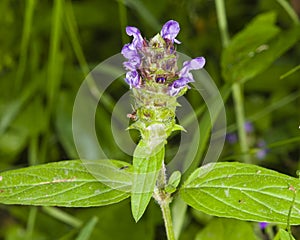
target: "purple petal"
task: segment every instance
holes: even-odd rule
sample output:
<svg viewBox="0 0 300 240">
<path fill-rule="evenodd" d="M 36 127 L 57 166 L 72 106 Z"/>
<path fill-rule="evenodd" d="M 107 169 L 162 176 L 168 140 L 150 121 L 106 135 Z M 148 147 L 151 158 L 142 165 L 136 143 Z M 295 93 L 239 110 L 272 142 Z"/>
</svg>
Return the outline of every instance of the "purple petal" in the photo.
<svg viewBox="0 0 300 240">
<path fill-rule="evenodd" d="M 237 135 L 234 133 L 230 133 L 226 134 L 226 140 L 229 144 L 233 144 L 237 142 Z"/>
<path fill-rule="evenodd" d="M 260 150 L 256 153 L 256 157 L 261 160 L 262 160 L 266 157 L 267 153 L 267 150 L 266 149 L 262 149 Z"/>
<path fill-rule="evenodd" d="M 133 40 L 132 43 L 134 47 L 141 48 L 143 45 L 144 40 L 138 28 L 134 27 L 132 27 L 128 26 L 127 28 L 126 26 L 126 32 L 129 36 L 133 36 Z"/>
<path fill-rule="evenodd" d="M 175 39 L 178 34 L 180 30 L 179 23 L 173 20 L 168 20 L 170 21 L 166 22 L 162 28 L 160 35 L 165 39 L 169 39 L 169 40 L 178 44 L 182 43 L 176 39 Z"/>
<path fill-rule="evenodd" d="M 169 89 L 169 95 L 171 96 L 175 96 L 180 92 L 181 88 L 174 88 L 172 84 Z"/>
<path fill-rule="evenodd" d="M 253 124 L 251 122 L 247 121 L 246 123 L 245 121 L 244 127 L 246 132 L 248 133 L 252 133 L 254 129 Z"/>
<path fill-rule="evenodd" d="M 199 57 L 188 61 L 185 61 L 183 64 L 183 68 L 180 70 L 179 75 L 180 77 L 188 75 L 189 71 L 192 70 L 202 69 L 205 64 L 205 58 L 203 57 Z"/>
<path fill-rule="evenodd" d="M 124 65 L 126 69 L 131 71 L 135 70 L 139 67 L 141 63 L 141 59 L 140 56 L 137 51 L 132 45 L 133 44 L 125 44 L 121 52 L 123 56 L 129 60 L 130 61 L 124 62 Z"/>
<path fill-rule="evenodd" d="M 260 222 L 259 225 L 260 229 L 263 230 L 268 226 L 268 223 L 264 222 Z"/>
<path fill-rule="evenodd" d="M 263 148 L 267 145 L 266 144 L 265 140 L 261 139 L 260 139 L 257 144 L 258 147 Z"/>
<path fill-rule="evenodd" d="M 261 149 L 256 152 L 256 157 L 261 160 L 265 158 L 268 152 L 268 149 L 266 147 L 266 142 L 262 139 L 260 139 L 257 144 L 257 146 Z"/>
<path fill-rule="evenodd" d="M 137 50 L 130 44 L 125 44 L 121 51 L 121 53 L 125 58 L 130 59 L 134 57 L 138 56 Z"/>
<path fill-rule="evenodd" d="M 199 57 L 188 61 L 185 61 L 183 64 L 183 68 L 178 72 L 179 79 L 175 80 L 170 87 L 169 91 L 169 95 L 174 96 L 179 93 L 182 88 L 186 86 L 189 82 L 193 82 L 194 81 L 193 76 L 189 71 L 192 70 L 196 70 L 202 68 L 205 64 L 205 60 L 203 57 Z"/>
<path fill-rule="evenodd" d="M 130 86 L 131 87 L 138 87 L 140 83 L 140 77 L 137 71 L 129 71 L 131 72 L 127 72 L 126 75 L 125 80 Z"/>
<path fill-rule="evenodd" d="M 183 77 L 181 78 L 180 78 L 174 81 L 172 85 L 174 88 L 181 88 L 187 85 L 187 83 L 191 82 L 189 80 L 191 79 Z"/>
<path fill-rule="evenodd" d="M 140 58 L 134 58 L 129 61 L 123 63 L 124 67 L 128 70 L 130 71 L 134 71 L 134 70 L 138 69 L 141 63 L 141 62 Z"/>
<path fill-rule="evenodd" d="M 186 83 L 195 81 L 194 80 L 193 77 L 193 75 L 188 71 L 200 69 L 205 65 L 205 60 L 203 57 L 199 57 L 188 61 L 185 61 L 183 64 L 183 68 L 179 71 L 178 76 L 179 74 L 180 79 L 185 79 Z"/>
<path fill-rule="evenodd" d="M 178 94 L 181 90 L 181 89 L 185 87 L 189 81 L 189 79 L 185 78 L 180 78 L 176 80 L 175 80 L 171 85 L 169 88 L 169 94 L 172 96 L 174 96 Z"/>
</svg>

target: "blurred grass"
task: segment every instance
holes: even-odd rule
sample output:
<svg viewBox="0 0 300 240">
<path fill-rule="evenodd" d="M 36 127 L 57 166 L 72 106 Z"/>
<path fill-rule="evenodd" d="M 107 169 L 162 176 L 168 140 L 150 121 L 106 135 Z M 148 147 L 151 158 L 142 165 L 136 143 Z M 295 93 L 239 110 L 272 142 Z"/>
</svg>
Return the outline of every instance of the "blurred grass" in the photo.
<svg viewBox="0 0 300 240">
<path fill-rule="evenodd" d="M 171 18 L 180 22 L 181 30 L 178 39 L 183 43 L 176 48 L 192 57 L 203 56 L 207 59 L 206 68 L 220 89 L 223 89 L 229 130 L 234 132 L 237 128 L 229 86 L 225 85 L 221 72 L 222 37 L 219 32 L 216 7 L 213 1 L 204 0 L 174 1 L 165 0 L 141 1 L 134 0 L 102 1 L 93 0 L 79 1 L 63 0 L 43 1 L 27 0 L 29 1 L 4 0 L 0 1 L 0 171 L 34 164 L 78 157 L 72 136 L 72 110 L 75 97 L 80 85 L 91 69 L 104 60 L 120 51 L 124 43 L 130 42 L 130 38 L 125 34 L 125 25 L 137 26 L 148 39 L 160 30 L 163 23 Z M 255 163 L 293 175 L 299 167 L 300 152 L 299 147 L 300 102 L 299 95 L 299 72 L 300 46 L 296 43 L 292 48 L 280 57 L 265 70 L 244 84 L 243 91 L 245 118 L 254 124 L 255 130 L 251 138 L 266 140 L 269 151 L 265 159 L 257 160 L 253 154 L 251 157 Z M 83 225 L 81 236 L 91 234 L 90 239 L 125 239 L 164 239 L 164 234 L 159 211 L 153 203 L 140 223 L 134 224 L 130 214 L 128 201 L 118 205 L 94 209 L 60 209 L 61 213 L 72 216 Z M 0 239 L 23 239 L 23 234 L 29 239 L 80 239 L 80 224 L 72 224 L 55 214 L 36 208 L 13 206 L 0 206 Z M 299 21 L 292 7 L 284 0 L 247 1 L 230 0 L 224 1 L 228 23 L 228 32 L 222 38 L 232 37 L 256 16 L 265 11 L 274 11 L 279 15 L 275 25 L 285 30 L 289 29 Z M 108 127 L 110 115 L 120 95 L 126 90 L 122 79 L 118 79 L 101 100 L 101 109 L 97 114 L 96 128 L 99 132 L 100 141 L 108 156 L 117 156 L 121 159 L 128 160 L 128 155 L 118 150 Z M 186 95 L 198 114 L 204 139 L 208 138 L 210 133 L 209 119 L 202 100 L 192 91 Z M 204 225 L 189 212 L 177 229 L 184 229 L 180 239 L 192 239 Z M 226 143 L 221 160 L 240 160 L 241 154 L 235 147 Z M 192 168 L 198 167 L 206 151 L 206 141 L 203 140 Z M 90 88 L 95 96 L 99 96 L 99 87 L 90 77 Z M 177 147 L 169 147 L 169 155 L 174 155 Z M 116 220 L 119 225 L 120 233 L 114 232 Z M 249 154 L 256 147 L 250 145 Z M 96 224 L 94 216 L 98 216 L 99 220 Z M 107 71 L 116 71 L 107 67 Z"/>
</svg>

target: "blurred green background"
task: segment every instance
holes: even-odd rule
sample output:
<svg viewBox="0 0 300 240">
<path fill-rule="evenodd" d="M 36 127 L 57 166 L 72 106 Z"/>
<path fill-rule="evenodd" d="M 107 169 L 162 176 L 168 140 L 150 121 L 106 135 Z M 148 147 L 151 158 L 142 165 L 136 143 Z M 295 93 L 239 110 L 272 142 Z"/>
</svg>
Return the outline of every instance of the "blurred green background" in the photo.
<svg viewBox="0 0 300 240">
<path fill-rule="evenodd" d="M 109 57 L 120 52 L 123 45 L 131 40 L 125 33 L 125 26 L 137 26 L 148 39 L 160 31 L 162 25 L 170 18 L 180 22 L 181 30 L 178 39 L 183 43 L 176 48 L 191 57 L 205 56 L 207 63 L 205 68 L 212 77 L 219 88 L 225 85 L 221 60 L 223 52 L 222 41 L 218 24 L 215 1 L 209 0 L 140 0 L 111 1 L 107 0 L 59 0 L 49 1 L 25 0 L 0 0 L 0 171 L 8 170 L 48 162 L 78 158 L 72 135 L 72 110 L 75 96 L 84 78 L 95 66 Z M 247 135 L 254 163 L 294 176 L 299 168 L 300 104 L 300 71 L 295 71 L 284 78 L 279 78 L 300 64 L 300 45 L 298 40 L 263 70 L 250 79 L 242 86 L 244 96 L 245 118 L 252 123 L 254 130 Z M 106 207 L 86 209 L 42 208 L 19 206 L 0 206 L 0 239 L 75 239 L 82 226 L 94 216 L 98 216 L 98 221 L 90 222 L 96 224 L 92 230 L 90 239 L 165 239 L 159 207 L 152 201 L 145 215 L 139 223 L 135 224 L 130 212 L 130 204 L 127 199 L 121 203 Z M 225 4 L 228 21 L 229 36 L 232 37 L 245 28 L 248 23 L 259 14 L 272 11 L 277 14 L 276 25 L 283 31 L 293 28 L 296 21 L 284 7 L 283 1 L 266 0 L 248 1 L 227 0 Z M 130 161 L 130 157 L 119 151 L 110 132 L 110 108 L 105 106 L 97 115 L 96 127 L 101 134 L 99 138 L 105 151 L 116 158 Z M 189 209 L 183 221 L 181 239 L 193 239 L 210 222 L 211 218 Z M 237 127 L 232 99 L 230 95 L 225 102 L 229 132 L 235 133 Z M 240 160 L 238 144 L 227 142 L 220 160 Z M 121 78 L 109 90 L 110 104 L 114 104 L 122 92 L 126 92 L 128 88 Z M 204 104 L 192 90 L 186 96 L 197 110 Z M 299 1 L 295 0 L 291 2 L 294 10 L 300 14 Z M 261 146 L 266 152 L 266 156 L 260 158 L 255 155 Z M 252 223 L 251 228 L 263 240 L 263 233 L 256 229 L 256 225 Z M 260 146 L 259 141 L 264 141 L 264 145 Z M 225 223 L 235 225 L 235 221 Z"/>
</svg>

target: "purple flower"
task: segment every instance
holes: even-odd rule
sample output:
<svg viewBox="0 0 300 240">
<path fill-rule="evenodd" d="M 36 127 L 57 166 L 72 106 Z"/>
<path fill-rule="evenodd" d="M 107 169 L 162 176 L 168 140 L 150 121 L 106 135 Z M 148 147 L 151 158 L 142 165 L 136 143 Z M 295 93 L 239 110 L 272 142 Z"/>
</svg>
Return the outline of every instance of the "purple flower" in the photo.
<svg viewBox="0 0 300 240">
<path fill-rule="evenodd" d="M 266 222 L 260 222 L 259 225 L 260 229 L 263 230 L 268 226 L 268 223 Z"/>
<path fill-rule="evenodd" d="M 121 52 L 124 57 L 128 59 L 128 61 L 126 62 L 124 62 L 124 67 L 128 70 L 132 71 L 137 69 L 140 65 L 141 63 L 141 59 L 140 55 L 139 55 L 137 50 L 133 44 L 125 44 L 121 51 Z"/>
<path fill-rule="evenodd" d="M 160 34 L 162 37 L 162 38 L 170 40 L 172 43 L 174 42 L 178 44 L 182 43 L 176 39 L 175 39 L 178 34 L 180 30 L 179 23 L 173 20 L 169 20 L 169 21 L 165 23 L 161 30 Z"/>
<path fill-rule="evenodd" d="M 126 69 L 131 71 L 136 70 L 141 63 L 141 61 L 139 57 L 135 57 L 131 59 L 123 64 Z"/>
<path fill-rule="evenodd" d="M 136 27 L 132 27 L 128 26 L 127 28 L 126 26 L 126 32 L 129 36 L 133 36 L 133 38 L 132 45 L 136 48 L 142 48 L 144 40 L 140 32 Z"/>
<path fill-rule="evenodd" d="M 182 69 L 178 73 L 177 68 L 177 62 L 176 49 L 173 43 L 180 43 L 176 38 L 180 30 L 179 23 L 173 20 L 170 20 L 164 24 L 161 30 L 160 34 L 155 35 L 150 41 L 146 41 L 142 36 L 140 30 L 135 27 L 126 27 L 126 33 L 133 38 L 132 42 L 124 45 L 121 52 L 123 56 L 128 60 L 123 63 L 126 70 L 128 70 L 125 80 L 131 87 L 146 87 L 150 82 L 154 82 L 165 85 L 168 88 L 167 93 L 172 96 L 175 96 L 184 91 L 180 91 L 186 88 L 188 83 L 194 81 L 193 75 L 189 71 L 199 69 L 203 67 L 205 63 L 205 58 L 200 57 L 184 62 Z"/>
<path fill-rule="evenodd" d="M 254 129 L 253 124 L 251 122 L 247 121 L 248 122 L 245 122 L 244 126 L 246 133 L 252 133 Z"/>
<path fill-rule="evenodd" d="M 130 59 L 135 57 L 138 56 L 138 53 L 135 47 L 131 44 L 125 44 L 121 51 L 121 53 L 125 58 Z"/>
<path fill-rule="evenodd" d="M 126 73 L 125 81 L 131 86 L 129 87 L 139 87 L 140 81 L 140 77 L 138 72 L 136 71 L 130 71 Z"/>
<path fill-rule="evenodd" d="M 172 96 L 176 95 L 182 88 L 186 86 L 189 82 L 193 82 L 194 80 L 193 75 L 188 71 L 202 69 L 205 64 L 205 60 L 203 57 L 199 57 L 191 60 L 183 62 L 183 67 L 178 73 L 179 79 L 175 80 L 170 87 L 169 94 Z"/>
<path fill-rule="evenodd" d="M 227 134 L 226 135 L 226 142 L 227 140 L 229 144 L 233 144 L 237 142 L 237 135 L 234 133 L 229 133 Z"/>
<path fill-rule="evenodd" d="M 180 78 L 178 80 L 182 79 L 181 78 L 189 80 L 189 82 L 193 82 L 194 81 L 193 76 L 189 71 L 192 70 L 197 70 L 203 68 L 204 64 L 205 66 L 205 61 L 204 57 L 197 57 L 197 58 L 187 61 L 186 61 L 183 63 L 183 67 L 179 72 L 178 74 Z"/>
<path fill-rule="evenodd" d="M 266 147 L 266 143 L 265 141 L 261 139 L 261 140 L 258 141 L 257 146 L 257 147 L 261 148 L 256 152 L 256 157 L 261 160 L 265 158 L 267 154 L 268 150 Z"/>
</svg>

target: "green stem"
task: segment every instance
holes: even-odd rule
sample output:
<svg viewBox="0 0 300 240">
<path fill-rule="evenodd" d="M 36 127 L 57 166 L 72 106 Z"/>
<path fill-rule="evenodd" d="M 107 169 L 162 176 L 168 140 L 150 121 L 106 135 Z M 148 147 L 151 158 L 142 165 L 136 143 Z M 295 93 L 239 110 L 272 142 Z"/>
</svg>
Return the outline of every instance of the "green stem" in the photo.
<svg viewBox="0 0 300 240">
<path fill-rule="evenodd" d="M 228 46 L 229 42 L 229 36 L 227 24 L 225 7 L 224 2 L 223 0 L 215 0 L 217 15 L 219 28 L 221 36 L 222 42 L 222 44 L 224 48 Z"/>
<path fill-rule="evenodd" d="M 297 66 L 290 70 L 286 73 L 280 76 L 280 80 L 284 79 L 285 78 L 299 70 L 300 70 L 300 65 Z"/>
<path fill-rule="evenodd" d="M 30 37 L 32 32 L 31 27 L 32 29 L 33 23 L 32 25 L 36 1 L 34 0 L 28 0 L 26 3 L 25 17 L 24 21 L 22 37 L 21 44 L 21 48 L 18 67 L 17 70 L 15 87 L 16 87 L 17 94 L 21 88 L 22 90 L 22 81 L 26 68 L 26 62 L 28 59 L 28 52 Z"/>
<path fill-rule="evenodd" d="M 246 153 L 248 153 L 249 149 L 246 136 L 246 132 L 244 126 L 245 122 L 244 105 L 242 91 L 242 83 L 236 82 L 235 82 L 232 87 L 234 105 L 236 117 L 238 128 L 238 133 L 240 144 L 240 148 L 242 153 L 246 155 L 243 156 L 243 160 L 246 164 L 251 162 L 250 156 Z M 225 7 L 224 0 L 215 0 L 216 6 L 217 15 L 219 28 L 222 40 L 222 44 L 225 49 L 228 45 L 230 40 L 228 30 L 226 16 L 226 12 Z"/>
<path fill-rule="evenodd" d="M 265 230 L 266 234 L 268 237 L 268 239 L 276 240 L 274 238 L 277 236 L 274 236 L 274 232 L 272 231 L 274 231 L 272 227 L 271 226 L 267 226 L 267 228 Z"/>
<path fill-rule="evenodd" d="M 244 107 L 242 89 L 240 83 L 234 83 L 232 87 L 234 103 L 235 113 L 237 122 L 238 130 L 238 134 L 240 145 L 240 149 L 243 155 L 243 161 L 246 163 L 251 163 L 251 160 L 249 154 L 248 156 L 249 149 L 247 141 L 246 131 L 244 125 L 245 127 Z"/>
<path fill-rule="evenodd" d="M 175 237 L 173 227 L 171 213 L 169 203 L 171 202 L 169 200 L 162 202 L 160 205 L 163 217 L 168 240 L 175 240 Z"/>
<path fill-rule="evenodd" d="M 291 230 L 290 221 L 292 210 L 294 206 L 296 197 L 296 190 L 294 190 L 294 189 L 290 187 L 289 191 L 290 190 L 293 191 L 294 194 L 293 197 L 291 205 L 289 209 L 287 221 L 287 227 L 286 227 L 288 232 L 290 236 L 290 239 L 292 239 L 292 234 Z"/>
<path fill-rule="evenodd" d="M 299 24 L 299 19 L 293 8 L 291 6 L 286 0 L 277 0 L 277 1 L 287 13 L 290 17 L 294 23 L 295 24 Z"/>
<path fill-rule="evenodd" d="M 24 239 L 27 240 L 33 239 L 33 233 L 36 220 L 37 212 L 37 207 L 31 207 L 30 210 L 28 219 L 27 223 L 27 227 L 25 237 Z"/>
<path fill-rule="evenodd" d="M 81 220 L 67 213 L 60 209 L 53 207 L 48 207 L 44 206 L 43 208 L 42 206 L 43 211 L 54 218 L 71 226 L 75 228 L 81 227 L 83 223 L 82 222 Z"/>
<path fill-rule="evenodd" d="M 90 70 L 89 66 L 80 43 L 80 38 L 77 24 L 71 0 L 66 1 L 65 15 L 65 19 L 66 25 L 70 40 L 72 46 L 76 57 L 83 74 L 87 81 L 87 85 L 92 95 L 97 99 L 101 96 L 102 101 L 101 101 L 104 106 L 108 108 L 112 112 L 115 105 L 114 101 L 110 95 L 108 94 L 103 93 L 103 89 L 100 89 L 100 86 L 97 86 L 95 79 L 89 74 Z M 122 119 L 121 116 L 120 119 Z"/>
<path fill-rule="evenodd" d="M 165 188 L 167 184 L 166 177 L 166 171 L 165 164 L 163 163 L 157 179 L 156 186 L 153 197 L 157 201 L 160 206 L 162 213 L 163 218 L 166 231 L 167 237 L 168 240 L 175 240 L 175 235 L 174 231 L 173 224 L 170 207 L 171 198 L 170 194 L 165 192 Z"/>
<path fill-rule="evenodd" d="M 61 82 L 62 73 L 63 69 L 63 55 L 60 49 L 61 45 L 62 29 L 62 16 L 64 9 L 64 0 L 55 0 L 53 3 L 51 26 L 49 53 L 48 61 L 47 78 L 46 88 L 47 106 L 45 113 L 45 130 L 42 141 L 40 149 L 40 163 L 45 162 L 48 155 L 49 140 L 51 137 L 51 120 L 53 113 L 54 115 L 55 106 L 57 103 L 58 94 Z"/>
</svg>

